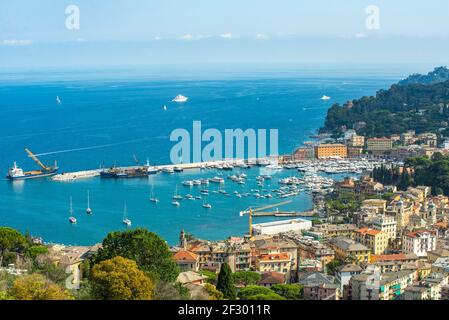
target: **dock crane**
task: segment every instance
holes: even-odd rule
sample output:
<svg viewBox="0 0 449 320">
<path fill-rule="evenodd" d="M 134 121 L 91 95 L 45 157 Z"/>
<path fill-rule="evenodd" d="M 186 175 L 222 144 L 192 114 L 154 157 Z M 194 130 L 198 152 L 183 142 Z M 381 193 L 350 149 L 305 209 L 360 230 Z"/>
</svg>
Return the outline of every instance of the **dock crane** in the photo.
<svg viewBox="0 0 449 320">
<path fill-rule="evenodd" d="M 52 168 L 45 165 L 38 159 L 36 155 L 33 154 L 30 150 L 26 148 L 25 150 L 30 158 L 31 158 L 45 171 L 51 171 L 52 169 Z"/>
<path fill-rule="evenodd" d="M 271 205 L 266 206 L 259 208 L 254 209 L 253 207 L 249 207 L 249 208 L 245 210 L 240 212 L 240 216 L 242 217 L 247 214 L 249 217 L 249 236 L 252 237 L 253 235 L 253 226 L 252 228 L 253 213 L 265 210 L 276 207 L 280 207 L 281 206 L 286 205 L 292 202 L 291 200 L 289 201 L 287 201 Z"/>
</svg>

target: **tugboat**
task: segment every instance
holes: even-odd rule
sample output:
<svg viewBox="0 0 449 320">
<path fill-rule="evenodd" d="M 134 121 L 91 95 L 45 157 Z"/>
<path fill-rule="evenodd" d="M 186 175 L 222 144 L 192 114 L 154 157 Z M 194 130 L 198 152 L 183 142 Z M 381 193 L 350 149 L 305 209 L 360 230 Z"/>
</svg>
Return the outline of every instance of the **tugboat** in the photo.
<svg viewBox="0 0 449 320">
<path fill-rule="evenodd" d="M 33 179 L 37 178 L 50 177 L 56 175 L 58 171 L 57 163 L 53 166 L 47 166 L 42 163 L 30 150 L 26 149 L 25 150 L 28 154 L 43 170 L 29 171 L 31 172 L 24 172 L 22 168 L 18 167 L 16 162 L 14 162 L 13 167 L 9 168 L 7 177 L 6 178 L 13 181 L 16 180 L 22 180 Z"/>
</svg>

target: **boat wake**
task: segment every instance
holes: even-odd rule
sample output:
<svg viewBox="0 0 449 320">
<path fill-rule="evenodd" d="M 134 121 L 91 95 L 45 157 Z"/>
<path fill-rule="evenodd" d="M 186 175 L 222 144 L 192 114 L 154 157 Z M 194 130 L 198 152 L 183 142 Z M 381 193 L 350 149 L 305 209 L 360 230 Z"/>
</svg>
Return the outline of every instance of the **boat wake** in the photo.
<svg viewBox="0 0 449 320">
<path fill-rule="evenodd" d="M 114 143 L 99 145 L 87 147 L 71 149 L 56 151 L 38 154 L 34 155 L 37 156 L 43 156 L 59 154 L 79 151 L 83 151 L 97 149 L 103 148 L 116 146 L 126 144 L 137 142 L 139 142 L 147 140 L 147 138 L 143 138 L 141 139 L 137 139 L 125 141 Z"/>
</svg>

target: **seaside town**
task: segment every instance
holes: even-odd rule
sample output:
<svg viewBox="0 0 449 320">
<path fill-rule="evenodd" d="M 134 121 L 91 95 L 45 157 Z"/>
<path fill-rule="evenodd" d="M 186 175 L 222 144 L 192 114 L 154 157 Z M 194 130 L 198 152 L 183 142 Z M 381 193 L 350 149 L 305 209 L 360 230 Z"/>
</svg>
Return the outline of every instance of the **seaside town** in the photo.
<svg viewBox="0 0 449 320">
<path fill-rule="evenodd" d="M 399 186 L 378 181 L 380 171 L 397 170 L 399 176 L 412 173 L 413 168 L 405 166 L 409 158 L 443 156 L 449 154 L 449 141 L 439 141 L 437 134 L 408 132 L 390 137 L 368 138 L 357 134 L 356 130 L 343 128 L 344 136 L 336 140 L 327 135 L 320 135 L 316 142 L 307 143 L 292 154 L 279 156 L 279 165 L 286 170 L 298 170 L 306 175 L 320 173 L 332 174 L 357 173 L 358 177 L 348 177 L 340 181 L 313 179 L 286 178 L 278 183 L 289 186 L 309 182 L 314 204 L 314 209 L 297 219 L 257 223 L 257 210 L 241 212 L 249 221 L 248 234 L 216 241 L 198 239 L 184 230 L 180 231 L 179 244 L 170 247 L 161 239 L 158 245 L 166 249 L 164 266 L 150 266 L 138 261 L 146 253 L 145 244 L 137 248 L 139 257 L 133 262 L 132 249 L 122 255 L 142 268 L 169 268 L 178 270 L 172 274 L 177 287 L 171 287 L 167 296 L 173 298 L 178 295 L 180 299 L 219 300 L 223 299 L 260 300 L 292 299 L 301 300 L 449 300 L 449 198 L 428 185 Z M 109 234 L 102 244 L 87 247 L 46 244 L 41 239 L 25 236 L 9 228 L 0 228 L 1 247 L 0 298 L 20 298 L 25 286 L 28 269 L 44 270 L 48 273 L 63 270 L 61 279 L 66 281 L 68 274 L 73 290 L 57 297 L 81 298 L 79 293 L 86 282 L 102 287 L 101 293 L 111 292 L 105 289 L 111 283 L 106 283 L 101 274 L 112 272 L 105 263 L 113 263 L 118 268 L 129 268 L 126 261 L 117 261 L 120 250 L 125 250 L 126 244 L 116 248 L 119 239 L 130 242 L 133 234 L 143 232 L 151 238 L 158 236 L 139 229 Z M 152 284 L 147 287 L 157 286 L 159 291 L 152 298 L 170 299 L 161 295 L 161 284 Z M 160 253 L 150 252 L 153 258 Z M 129 299 L 133 296 L 119 297 Z"/>
</svg>

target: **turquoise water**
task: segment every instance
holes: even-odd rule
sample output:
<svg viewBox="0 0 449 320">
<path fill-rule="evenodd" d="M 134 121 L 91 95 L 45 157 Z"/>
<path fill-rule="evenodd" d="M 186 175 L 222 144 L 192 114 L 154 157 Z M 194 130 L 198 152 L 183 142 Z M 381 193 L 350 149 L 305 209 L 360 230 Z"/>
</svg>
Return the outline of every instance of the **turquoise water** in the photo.
<svg viewBox="0 0 449 320">
<path fill-rule="evenodd" d="M 152 163 L 160 164 L 169 163 L 169 153 L 173 143 L 168 140 L 171 130 L 178 128 L 191 129 L 193 120 L 201 120 L 204 129 L 211 128 L 223 129 L 279 128 L 279 148 L 281 153 L 288 153 L 301 144 L 322 125 L 327 110 L 331 104 L 373 93 L 381 88 L 386 88 L 404 76 L 407 72 L 374 71 L 369 72 L 334 70 L 269 72 L 177 72 L 172 70 L 168 73 L 145 71 L 101 71 L 0 73 L 0 170 L 6 175 L 7 169 L 15 159 L 24 170 L 36 168 L 35 163 L 22 151 L 26 147 L 37 153 L 56 153 L 41 157 L 42 162 L 50 163 L 57 160 L 62 172 L 97 168 L 101 165 L 134 165 L 133 154 L 143 162 L 148 157 Z M 123 204 L 127 202 L 129 215 L 134 227 L 142 226 L 158 233 L 171 243 L 176 243 L 180 230 L 184 229 L 202 238 L 219 239 L 234 235 L 243 235 L 247 229 L 247 218 L 241 218 L 238 213 L 251 205 L 256 206 L 279 202 L 279 199 L 265 199 L 226 197 L 220 194 L 212 194 L 208 200 L 213 206 L 212 211 L 202 208 L 202 201 L 183 201 L 180 208 L 173 207 L 170 202 L 176 185 L 185 180 L 200 177 L 213 177 L 217 173 L 212 171 L 189 171 L 179 175 L 170 176 L 162 174 L 146 179 L 124 180 L 110 180 L 92 179 L 66 183 L 38 180 L 13 183 L 0 179 L 0 225 L 7 225 L 42 237 L 47 241 L 86 245 L 100 241 L 110 231 L 122 229 Z M 283 210 L 305 210 L 311 207 L 310 195 L 302 194 Z M 68 222 L 69 196 L 72 196 L 78 224 L 72 227 Z M 257 169 L 251 169 L 247 174 L 252 178 L 244 188 L 248 191 L 256 186 Z M 87 189 L 91 191 L 93 216 L 85 215 Z M 178 105 L 170 102 L 179 93 L 191 98 L 186 104 Z M 160 202 L 157 206 L 148 201 L 151 183 Z M 223 188 L 230 193 L 242 188 L 228 180 Z M 179 185 L 179 194 L 196 193 Z M 322 95 L 332 96 L 332 101 L 320 101 Z M 292 175 L 296 172 L 284 171 L 278 177 Z M 62 105 L 55 104 L 56 95 L 62 99 Z M 269 188 L 277 188 L 277 176 Z"/>
</svg>

